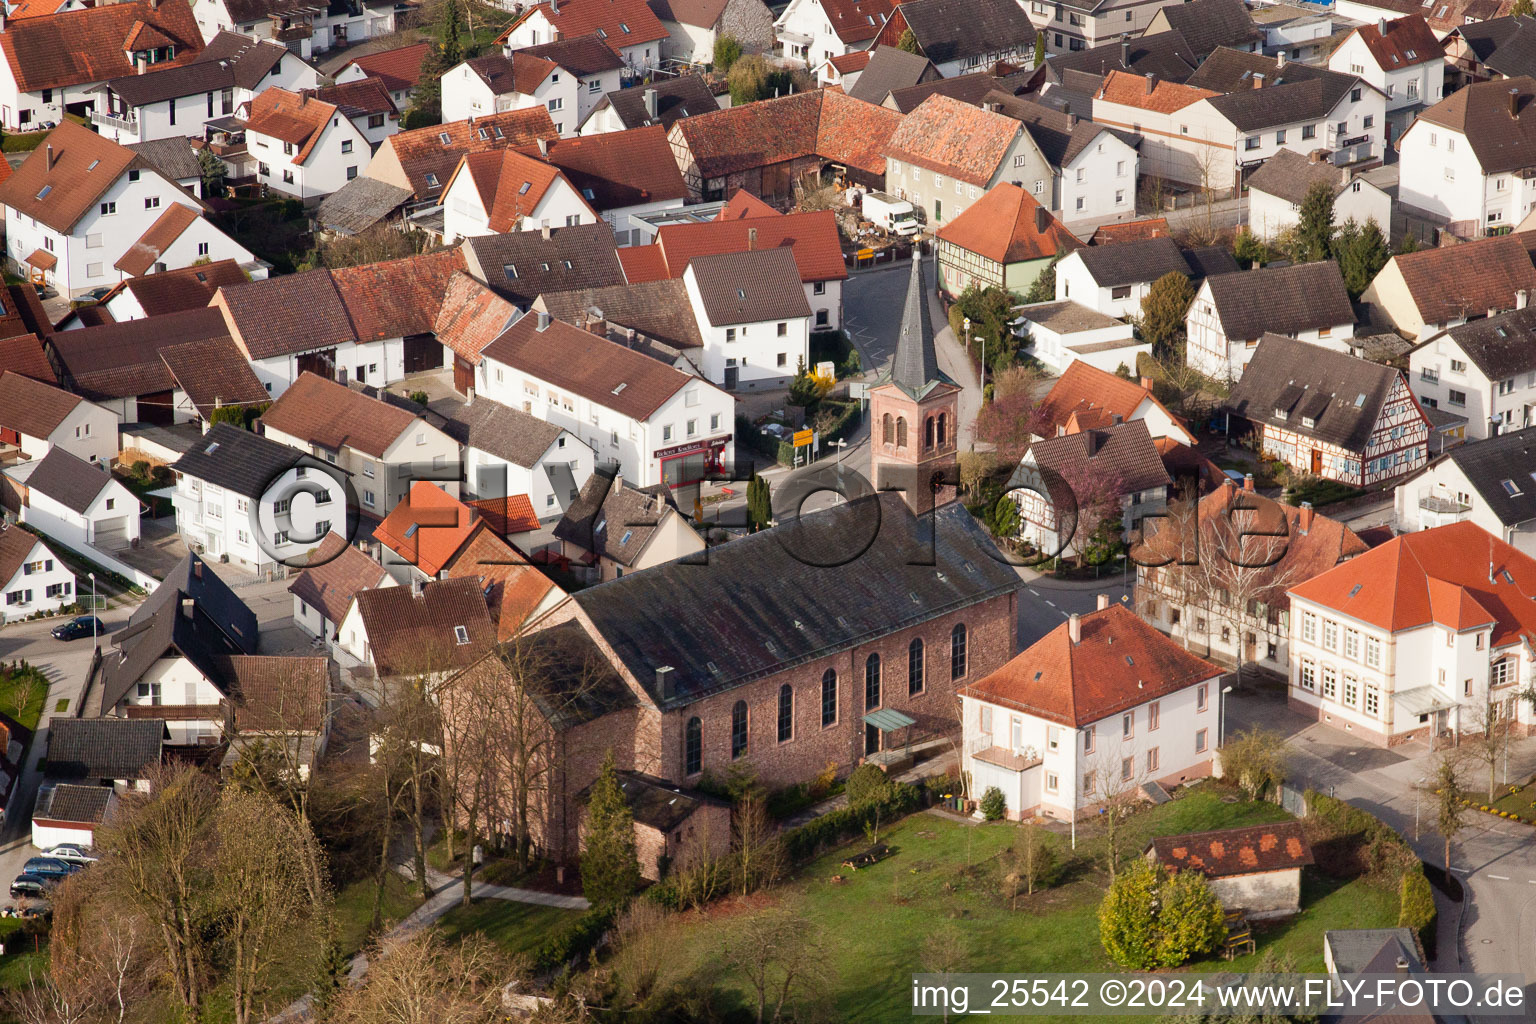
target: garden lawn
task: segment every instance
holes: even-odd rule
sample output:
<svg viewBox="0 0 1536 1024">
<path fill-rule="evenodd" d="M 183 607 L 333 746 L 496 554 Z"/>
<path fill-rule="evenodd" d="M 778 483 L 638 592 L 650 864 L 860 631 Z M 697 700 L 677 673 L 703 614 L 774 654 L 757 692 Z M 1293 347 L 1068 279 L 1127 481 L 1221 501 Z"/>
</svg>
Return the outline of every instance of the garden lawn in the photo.
<svg viewBox="0 0 1536 1024">
<path fill-rule="evenodd" d="M 498 899 L 479 899 L 467 908 L 457 905 L 441 918 L 439 926 L 445 937 L 457 942 L 470 933 L 477 932 L 490 939 L 507 954 L 533 954 L 544 942 L 581 916 L 580 911 Z"/>
<path fill-rule="evenodd" d="M 346 885 L 335 894 L 334 911 L 341 950 L 349 957 L 363 949 L 369 942 L 368 928 L 371 918 L 376 885 L 370 878 Z M 422 903 L 418 892 L 397 872 L 391 871 L 386 882 L 382 913 L 385 930 L 406 917 Z"/>
<path fill-rule="evenodd" d="M 1076 972 L 1117 970 L 1100 946 L 1097 911 L 1107 884 L 1096 826 L 1080 827 L 1075 856 L 1065 836 L 1053 836 L 1058 856 L 1066 862 L 1055 886 L 1018 899 L 1014 910 L 1003 895 L 998 855 L 1012 844 L 1017 826 L 1004 822 L 972 827 L 938 815 L 918 812 L 882 832 L 879 839 L 893 847 L 892 856 L 858 872 L 841 867 L 849 852 L 869 845 L 864 837 L 825 854 L 769 897 L 820 929 L 834 955 L 836 1019 L 850 1021 L 889 1021 L 909 1016 L 909 976 L 922 967 L 924 941 L 942 921 L 954 920 L 967 945 L 967 972 Z M 1319 878 L 1306 883 L 1302 915 L 1256 932 L 1259 953 L 1292 954 L 1298 970 L 1321 969 L 1321 935 L 1326 928 L 1396 926 L 1397 892 L 1361 880 L 1347 883 Z M 1291 816 L 1273 804 L 1222 801 L 1226 791 L 1209 784 L 1165 805 L 1141 811 L 1123 825 L 1125 857 L 1138 855 L 1150 837 L 1287 820 Z M 678 919 L 675 947 L 679 964 L 717 978 L 717 987 L 727 994 L 745 995 L 745 980 L 714 965 L 718 952 L 729 940 L 735 917 L 727 905 L 706 912 L 707 921 L 691 913 Z M 1243 969 L 1258 957 L 1244 957 L 1230 963 L 1217 956 L 1189 965 L 1192 970 Z"/>
<path fill-rule="evenodd" d="M 40 669 L 30 665 L 25 667 L 0 667 L 0 712 L 10 717 L 29 730 L 36 731 L 46 700 L 49 682 Z"/>
</svg>

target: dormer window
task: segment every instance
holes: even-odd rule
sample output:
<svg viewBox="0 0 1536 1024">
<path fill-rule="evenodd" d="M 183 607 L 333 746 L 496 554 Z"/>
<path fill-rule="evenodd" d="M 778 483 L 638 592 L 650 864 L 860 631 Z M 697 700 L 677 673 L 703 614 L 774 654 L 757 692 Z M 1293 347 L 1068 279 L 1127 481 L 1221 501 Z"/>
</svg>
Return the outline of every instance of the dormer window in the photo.
<svg viewBox="0 0 1536 1024">
<path fill-rule="evenodd" d="M 1275 418 L 1281 421 L 1286 421 L 1288 418 L 1288 410 L 1277 407 L 1274 411 Z"/>
<path fill-rule="evenodd" d="M 1310 416 L 1303 416 L 1302 421 L 1303 427 L 1308 429 L 1315 428 L 1316 422 L 1314 418 Z"/>
</svg>

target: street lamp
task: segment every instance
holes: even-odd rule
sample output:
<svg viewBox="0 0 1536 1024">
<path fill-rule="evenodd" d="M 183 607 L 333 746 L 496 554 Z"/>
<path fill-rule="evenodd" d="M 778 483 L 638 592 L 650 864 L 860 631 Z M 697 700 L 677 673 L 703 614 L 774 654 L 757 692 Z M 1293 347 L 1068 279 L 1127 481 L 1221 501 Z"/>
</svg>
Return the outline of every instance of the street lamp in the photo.
<svg viewBox="0 0 1536 1024">
<path fill-rule="evenodd" d="M 96 597 L 95 582 L 96 578 L 94 572 L 89 572 L 88 576 L 91 586 L 91 599 L 90 612 L 92 621 L 93 643 L 93 649 L 99 652 L 98 619 L 96 615 Z"/>
<path fill-rule="evenodd" d="M 980 367 L 980 376 L 983 399 L 985 399 L 986 369 L 985 352 L 986 348 L 985 341 L 985 336 L 982 336 L 982 355 Z M 965 336 L 965 344 L 968 355 L 971 337 L 970 333 L 971 321 L 969 317 L 964 317 L 963 322 L 963 328 Z"/>
<path fill-rule="evenodd" d="M 1233 691 L 1233 686 L 1227 686 L 1220 689 L 1219 694 L 1218 725 L 1218 734 L 1217 751 L 1222 748 L 1224 741 L 1224 717 L 1225 695 Z"/>
</svg>

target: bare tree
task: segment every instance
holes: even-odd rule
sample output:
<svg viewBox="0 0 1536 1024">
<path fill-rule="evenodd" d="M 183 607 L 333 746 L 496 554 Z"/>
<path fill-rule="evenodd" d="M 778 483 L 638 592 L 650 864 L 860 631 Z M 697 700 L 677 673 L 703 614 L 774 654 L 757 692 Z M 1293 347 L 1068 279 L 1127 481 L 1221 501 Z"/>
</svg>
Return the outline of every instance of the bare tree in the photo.
<svg viewBox="0 0 1536 1024">
<path fill-rule="evenodd" d="M 728 859 L 716 854 L 711 815 L 700 815 L 700 821 L 672 868 L 680 902 L 683 906 L 700 909 L 727 890 L 730 884 L 731 864 Z"/>
<path fill-rule="evenodd" d="M 1220 752 L 1222 775 L 1236 784 L 1250 800 L 1259 800 L 1269 789 L 1281 787 L 1288 774 L 1290 748 L 1285 736 L 1277 730 L 1255 727 L 1240 732 L 1225 742 Z"/>
<path fill-rule="evenodd" d="M 448 679 L 438 691 L 445 754 L 438 775 L 442 793 L 442 806 L 451 819 L 447 823 L 448 855 L 452 859 L 454 826 L 464 825 L 464 861 L 461 902 L 466 908 L 471 902 L 474 867 L 474 851 L 481 834 L 481 830 L 496 795 L 492 788 L 498 773 L 487 769 L 499 754 L 498 713 L 502 678 L 495 659 L 487 659 Z"/>
<path fill-rule="evenodd" d="M 29 984 L 9 994 L 5 1005 L 22 1024 L 68 1024 L 75 1021 L 102 1024 L 111 1020 L 121 1024 L 150 987 L 148 964 L 150 954 L 146 923 L 134 908 L 110 897 L 102 874 L 81 872 L 70 879 L 54 893 L 48 969 L 44 975 L 29 976 Z"/>
<path fill-rule="evenodd" d="M 1145 781 L 1144 758 L 1138 757 L 1135 749 L 1128 745 L 1111 748 L 1109 742 L 1101 741 L 1105 744 L 1088 762 L 1094 790 L 1092 795 L 1100 798 L 1099 831 L 1104 841 L 1104 862 L 1111 881 L 1117 876 L 1126 840 L 1123 824 L 1134 811 L 1141 798 L 1140 788 Z"/>
<path fill-rule="evenodd" d="M 776 909 L 752 914 L 743 921 L 723 951 L 724 963 L 744 976 L 755 999 L 755 1019 L 759 1023 L 797 1019 L 826 999 L 833 975 L 832 956 L 816 926 L 808 920 Z"/>
<path fill-rule="evenodd" d="M 921 966 L 924 972 L 942 976 L 941 984 L 948 985 L 951 974 L 964 970 L 970 958 L 969 943 L 965 934 L 954 923 L 946 921 L 931 930 L 923 942 Z M 943 1007 L 943 1017 L 946 1022 L 949 1018 L 949 1008 L 947 1000 Z"/>
<path fill-rule="evenodd" d="M 1025 890 L 1025 895 L 1031 895 L 1051 871 L 1055 862 L 1054 852 L 1047 843 L 1047 832 L 1040 826 L 1026 821 L 1020 825 L 1014 839 L 1011 859 L 1014 872 Z"/>
<path fill-rule="evenodd" d="M 1487 769 L 1487 800 L 1491 803 L 1495 800 L 1497 766 L 1501 755 L 1506 752 L 1511 723 L 1509 716 L 1505 716 L 1491 689 L 1486 691 L 1484 701 L 1475 707 L 1473 726 L 1477 732 L 1467 747 Z"/>
<path fill-rule="evenodd" d="M 733 809 L 733 856 L 736 862 L 736 878 L 743 896 L 777 880 L 786 868 L 784 848 L 776 826 L 768 813 L 764 797 L 759 792 L 747 792 Z"/>
<path fill-rule="evenodd" d="M 428 929 L 406 938 L 387 940 L 371 957 L 369 970 L 362 984 L 342 992 L 330 1019 L 336 1024 L 489 1024 L 501 1020 L 501 988 L 511 970 L 489 940 L 476 933 L 455 946 L 444 942 Z"/>
</svg>

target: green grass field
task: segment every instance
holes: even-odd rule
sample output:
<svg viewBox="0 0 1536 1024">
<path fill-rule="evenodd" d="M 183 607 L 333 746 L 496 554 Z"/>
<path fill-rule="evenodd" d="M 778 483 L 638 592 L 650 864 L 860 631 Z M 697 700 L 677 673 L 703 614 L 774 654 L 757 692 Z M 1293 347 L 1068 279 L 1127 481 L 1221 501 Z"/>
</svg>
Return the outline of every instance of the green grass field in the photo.
<svg viewBox="0 0 1536 1024">
<path fill-rule="evenodd" d="M 509 954 L 532 954 L 550 937 L 581 916 L 579 911 L 496 899 L 476 900 L 470 907 L 456 906 L 440 919 L 439 927 L 447 940 L 456 941 L 473 932 L 480 932 Z"/>
</svg>

